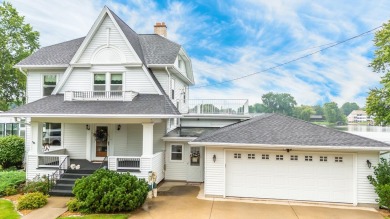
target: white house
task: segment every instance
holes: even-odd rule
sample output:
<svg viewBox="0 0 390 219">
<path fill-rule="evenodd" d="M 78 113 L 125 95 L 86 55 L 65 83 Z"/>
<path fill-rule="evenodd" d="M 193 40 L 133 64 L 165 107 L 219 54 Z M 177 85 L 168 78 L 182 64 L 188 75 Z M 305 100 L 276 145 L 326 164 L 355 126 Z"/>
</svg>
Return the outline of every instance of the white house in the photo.
<svg viewBox="0 0 390 219">
<path fill-rule="evenodd" d="M 353 110 L 347 117 L 348 122 L 351 123 L 371 122 L 373 122 L 373 116 L 368 116 L 366 112 L 367 111 L 361 110 Z"/>
<path fill-rule="evenodd" d="M 181 46 L 167 39 L 166 24 L 160 23 L 155 24 L 155 34 L 137 34 L 106 6 L 102 11 L 86 37 L 42 48 L 15 66 L 27 74 L 27 96 L 28 104 L 6 112 L 3 116 L 26 118 L 27 179 L 31 179 L 38 175 L 52 174 L 59 178 L 56 195 L 65 190 L 70 191 L 75 178 L 88 174 L 103 165 L 114 171 L 128 171 L 141 178 L 147 178 L 150 171 L 156 171 L 159 183 L 162 179 L 205 183 L 205 196 L 229 197 L 229 196 L 347 203 L 354 204 L 375 204 L 376 195 L 367 178 L 379 160 L 379 151 L 390 150 L 389 144 L 318 126 L 289 117 L 273 114 L 265 114 L 250 119 L 247 100 L 217 100 L 213 99 L 193 100 L 188 98 L 188 87 L 194 84 L 191 60 Z M 70 164 L 80 164 L 81 170 L 69 170 Z"/>
</svg>

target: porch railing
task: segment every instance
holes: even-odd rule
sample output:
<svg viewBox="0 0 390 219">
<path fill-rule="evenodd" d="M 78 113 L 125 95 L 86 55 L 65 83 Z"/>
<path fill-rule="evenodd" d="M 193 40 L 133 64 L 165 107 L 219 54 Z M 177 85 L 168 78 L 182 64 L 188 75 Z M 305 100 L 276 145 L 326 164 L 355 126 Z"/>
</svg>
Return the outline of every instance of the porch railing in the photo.
<svg viewBox="0 0 390 219">
<path fill-rule="evenodd" d="M 131 101 L 135 98 L 134 97 L 138 95 L 138 93 L 134 91 L 66 91 L 64 97 L 64 101 L 97 101 L 101 100 L 106 101 Z"/>
<path fill-rule="evenodd" d="M 122 170 L 140 170 L 140 157 L 116 157 L 116 161 L 117 169 Z"/>
<path fill-rule="evenodd" d="M 249 110 L 248 99 L 190 99 L 185 101 L 183 100 L 179 100 L 180 109 L 182 113 L 195 114 L 216 114 L 241 115 L 248 114 Z"/>
<path fill-rule="evenodd" d="M 54 168 L 58 168 L 62 167 L 67 168 L 67 167 L 69 164 L 69 156 L 67 155 L 49 155 L 46 154 L 42 155 L 38 155 L 38 167 L 43 168 L 41 167 Z"/>
</svg>

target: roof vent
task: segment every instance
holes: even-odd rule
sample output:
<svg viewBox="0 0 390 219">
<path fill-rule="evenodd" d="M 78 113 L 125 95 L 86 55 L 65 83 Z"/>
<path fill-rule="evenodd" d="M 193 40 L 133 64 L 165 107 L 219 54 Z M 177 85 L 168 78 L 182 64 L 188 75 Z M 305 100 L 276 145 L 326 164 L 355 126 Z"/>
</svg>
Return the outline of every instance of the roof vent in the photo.
<svg viewBox="0 0 390 219">
<path fill-rule="evenodd" d="M 166 22 L 159 23 L 161 22 L 157 22 L 154 26 L 154 33 L 164 37 L 166 38 L 167 36 L 167 27 L 165 23 Z"/>
</svg>

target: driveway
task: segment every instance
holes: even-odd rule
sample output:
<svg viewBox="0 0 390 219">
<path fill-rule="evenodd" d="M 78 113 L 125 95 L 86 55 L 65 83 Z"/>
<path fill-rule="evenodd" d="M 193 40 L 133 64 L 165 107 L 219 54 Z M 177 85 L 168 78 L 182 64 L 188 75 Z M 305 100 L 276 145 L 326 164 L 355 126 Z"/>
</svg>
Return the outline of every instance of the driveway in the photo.
<svg viewBox="0 0 390 219">
<path fill-rule="evenodd" d="M 184 218 L 189 219 L 202 219 L 206 218 L 217 219 L 240 218 L 254 218 L 277 219 L 339 219 L 384 219 L 381 215 L 375 211 L 363 210 L 359 210 L 351 208 L 337 208 L 310 206 L 287 205 L 236 202 L 230 201 L 212 201 L 197 199 L 200 188 L 197 186 L 173 186 L 164 196 L 160 196 L 147 202 L 148 210 L 139 210 L 131 215 L 130 219 L 147 219 L 151 218 L 156 219 L 161 218 L 180 219 Z"/>
</svg>

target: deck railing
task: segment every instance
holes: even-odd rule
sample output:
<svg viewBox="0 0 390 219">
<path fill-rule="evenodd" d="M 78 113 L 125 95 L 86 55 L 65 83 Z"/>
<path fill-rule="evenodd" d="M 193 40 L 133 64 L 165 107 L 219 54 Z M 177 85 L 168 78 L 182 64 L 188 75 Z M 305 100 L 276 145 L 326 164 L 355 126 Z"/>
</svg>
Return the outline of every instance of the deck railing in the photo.
<svg viewBox="0 0 390 219">
<path fill-rule="evenodd" d="M 216 114 L 241 115 L 248 114 L 249 110 L 248 101 L 247 99 L 190 99 L 186 101 L 182 100 L 179 100 L 180 111 L 183 113 L 194 114 Z"/>
<path fill-rule="evenodd" d="M 133 91 L 66 91 L 64 96 L 64 100 L 67 101 L 94 101 L 98 100 L 109 101 L 132 101 L 134 97 L 138 95 L 138 93 Z"/>
<path fill-rule="evenodd" d="M 67 168 L 69 165 L 69 156 L 67 155 L 55 155 L 41 154 L 43 155 L 38 155 L 38 167 L 40 168 L 44 167 L 49 168 L 60 168 L 60 164 L 61 164 L 61 168 Z M 67 161 L 64 161 L 65 160 Z"/>
<path fill-rule="evenodd" d="M 116 159 L 116 163 L 117 169 L 122 170 L 140 170 L 140 157 L 115 157 Z"/>
</svg>

